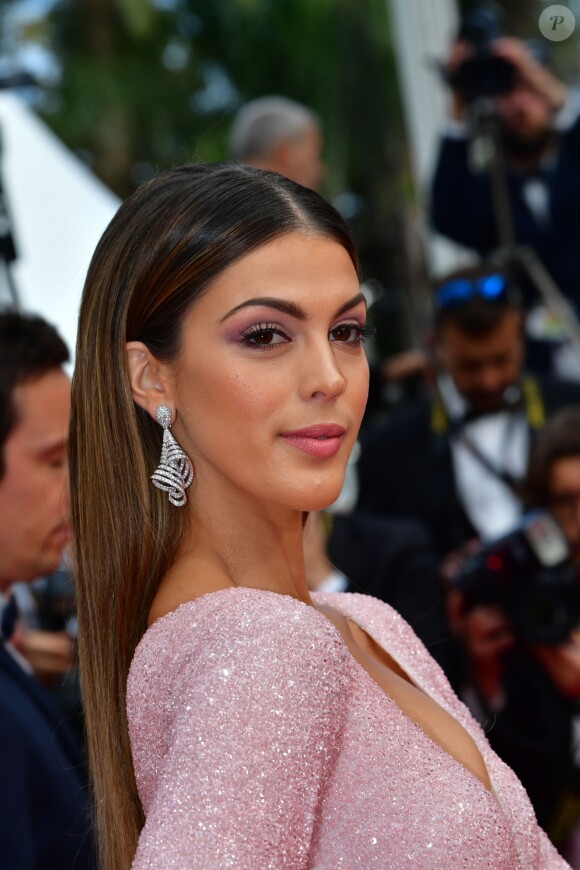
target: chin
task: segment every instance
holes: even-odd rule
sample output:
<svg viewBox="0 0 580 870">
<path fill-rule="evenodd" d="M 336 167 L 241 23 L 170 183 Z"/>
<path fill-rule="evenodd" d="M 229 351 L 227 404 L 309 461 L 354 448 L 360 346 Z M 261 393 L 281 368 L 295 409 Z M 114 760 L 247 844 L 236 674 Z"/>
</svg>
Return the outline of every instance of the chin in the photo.
<svg viewBox="0 0 580 870">
<path fill-rule="evenodd" d="M 338 494 L 336 498 L 317 500 L 312 499 L 310 500 L 305 500 L 299 510 L 306 513 L 323 511 L 336 501 Z"/>
<path fill-rule="evenodd" d="M 322 486 L 318 489 L 313 488 L 303 494 L 297 509 L 306 512 L 314 512 L 326 509 L 338 499 L 342 489 L 343 481 L 341 480 L 339 485 L 329 486 Z"/>
</svg>

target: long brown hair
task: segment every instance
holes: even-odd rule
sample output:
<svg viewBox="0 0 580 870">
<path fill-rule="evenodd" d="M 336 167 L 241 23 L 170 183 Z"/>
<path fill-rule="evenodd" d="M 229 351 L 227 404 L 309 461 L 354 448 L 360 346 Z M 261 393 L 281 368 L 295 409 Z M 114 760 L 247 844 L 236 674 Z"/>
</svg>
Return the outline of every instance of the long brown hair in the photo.
<svg viewBox="0 0 580 870">
<path fill-rule="evenodd" d="M 88 749 L 94 792 L 97 835 L 102 870 L 124 870 L 130 866 L 144 819 L 134 779 L 125 711 L 126 679 L 135 648 L 144 632 L 152 600 L 180 545 L 185 529 L 185 512 L 171 506 L 163 493 L 151 486 L 149 476 L 158 463 L 162 430 L 133 402 L 126 363 L 125 342 L 142 340 L 157 358 L 169 361 L 179 354 L 183 317 L 222 271 L 248 253 L 285 233 L 300 230 L 333 238 L 346 249 L 357 269 L 357 258 L 348 229 L 336 211 L 317 194 L 277 175 L 243 167 L 213 164 L 187 166 L 167 172 L 142 187 L 123 204 L 102 237 L 90 265 L 81 304 L 74 378 L 70 440 L 70 480 L 78 594 L 79 652 Z"/>
</svg>

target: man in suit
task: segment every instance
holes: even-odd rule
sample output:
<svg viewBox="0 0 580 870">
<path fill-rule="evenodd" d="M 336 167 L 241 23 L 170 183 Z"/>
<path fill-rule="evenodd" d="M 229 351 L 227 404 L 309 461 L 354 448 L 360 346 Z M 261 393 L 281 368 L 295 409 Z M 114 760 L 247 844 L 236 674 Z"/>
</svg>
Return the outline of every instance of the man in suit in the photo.
<svg viewBox="0 0 580 870">
<path fill-rule="evenodd" d="M 530 378 L 522 370 L 524 347 L 522 332 L 522 315 L 516 290 L 506 276 L 475 269 L 454 275 L 440 285 L 434 296 L 436 345 L 439 368 L 436 386 L 431 395 L 420 399 L 368 431 L 363 438 L 359 464 L 359 510 L 420 521 L 429 530 L 440 558 L 473 538 L 494 539 L 512 528 L 520 517 L 522 506 L 519 488 L 525 472 L 531 440 L 550 415 L 562 406 L 580 404 L 580 384 L 555 380 Z"/>
<path fill-rule="evenodd" d="M 70 404 L 70 379 L 62 367 L 68 359 L 68 351 L 57 332 L 42 319 L 8 311 L 0 315 L 0 767 L 2 778 L 0 789 L 0 865 L 7 870 L 82 870 L 94 866 L 82 754 L 76 737 L 52 705 L 51 699 L 35 678 L 28 663 L 11 640 L 16 616 L 9 588 L 16 580 L 29 582 L 57 568 L 69 536 L 66 461 L 66 443 Z"/>
</svg>

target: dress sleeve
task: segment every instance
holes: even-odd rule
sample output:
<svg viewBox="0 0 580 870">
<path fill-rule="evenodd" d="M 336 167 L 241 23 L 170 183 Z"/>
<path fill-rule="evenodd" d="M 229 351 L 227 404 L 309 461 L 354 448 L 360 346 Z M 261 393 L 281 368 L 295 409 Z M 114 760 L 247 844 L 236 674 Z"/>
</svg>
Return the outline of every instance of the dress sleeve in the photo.
<svg viewBox="0 0 580 870">
<path fill-rule="evenodd" d="M 194 641 L 182 629 L 172 634 L 170 642 L 181 646 L 174 671 L 164 675 L 170 685 L 162 704 L 168 713 L 159 720 L 160 733 L 150 742 L 148 732 L 158 727 L 149 705 L 138 707 L 139 691 L 129 698 L 132 745 L 162 745 L 164 750 L 141 764 L 137 752 L 136 773 L 146 817 L 133 866 L 134 870 L 180 868 L 255 870 L 259 868 L 307 868 L 310 846 L 316 834 L 316 810 L 333 767 L 348 703 L 348 669 L 343 666 L 344 650 L 333 632 L 313 609 L 293 602 L 282 618 L 255 601 L 251 612 L 206 613 L 196 626 Z"/>
</svg>

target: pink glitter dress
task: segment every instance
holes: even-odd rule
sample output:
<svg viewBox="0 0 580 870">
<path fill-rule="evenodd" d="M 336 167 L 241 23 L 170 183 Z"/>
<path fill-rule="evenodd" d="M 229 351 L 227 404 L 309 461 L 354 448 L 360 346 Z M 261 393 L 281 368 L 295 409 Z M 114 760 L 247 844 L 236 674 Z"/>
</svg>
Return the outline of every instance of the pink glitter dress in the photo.
<svg viewBox="0 0 580 870">
<path fill-rule="evenodd" d="M 436 744 L 389 698 L 352 656 L 334 625 L 316 609 L 287 596 L 248 588 L 234 588 L 204 595 L 158 620 L 148 629 L 136 651 L 128 680 L 128 717 L 136 779 L 146 819 L 133 865 L 134 869 L 266 870 L 282 868 L 324 870 L 343 868 L 430 868 L 482 870 L 554 870 L 567 867 L 538 826 L 525 791 L 509 768 L 492 752 L 480 727 L 453 693 L 443 673 L 403 619 L 386 604 L 359 594 L 315 594 L 314 601 L 331 606 L 359 625 L 394 658 L 414 682 L 461 723 L 478 745 L 493 785 L 493 794 L 468 770 Z"/>
</svg>

